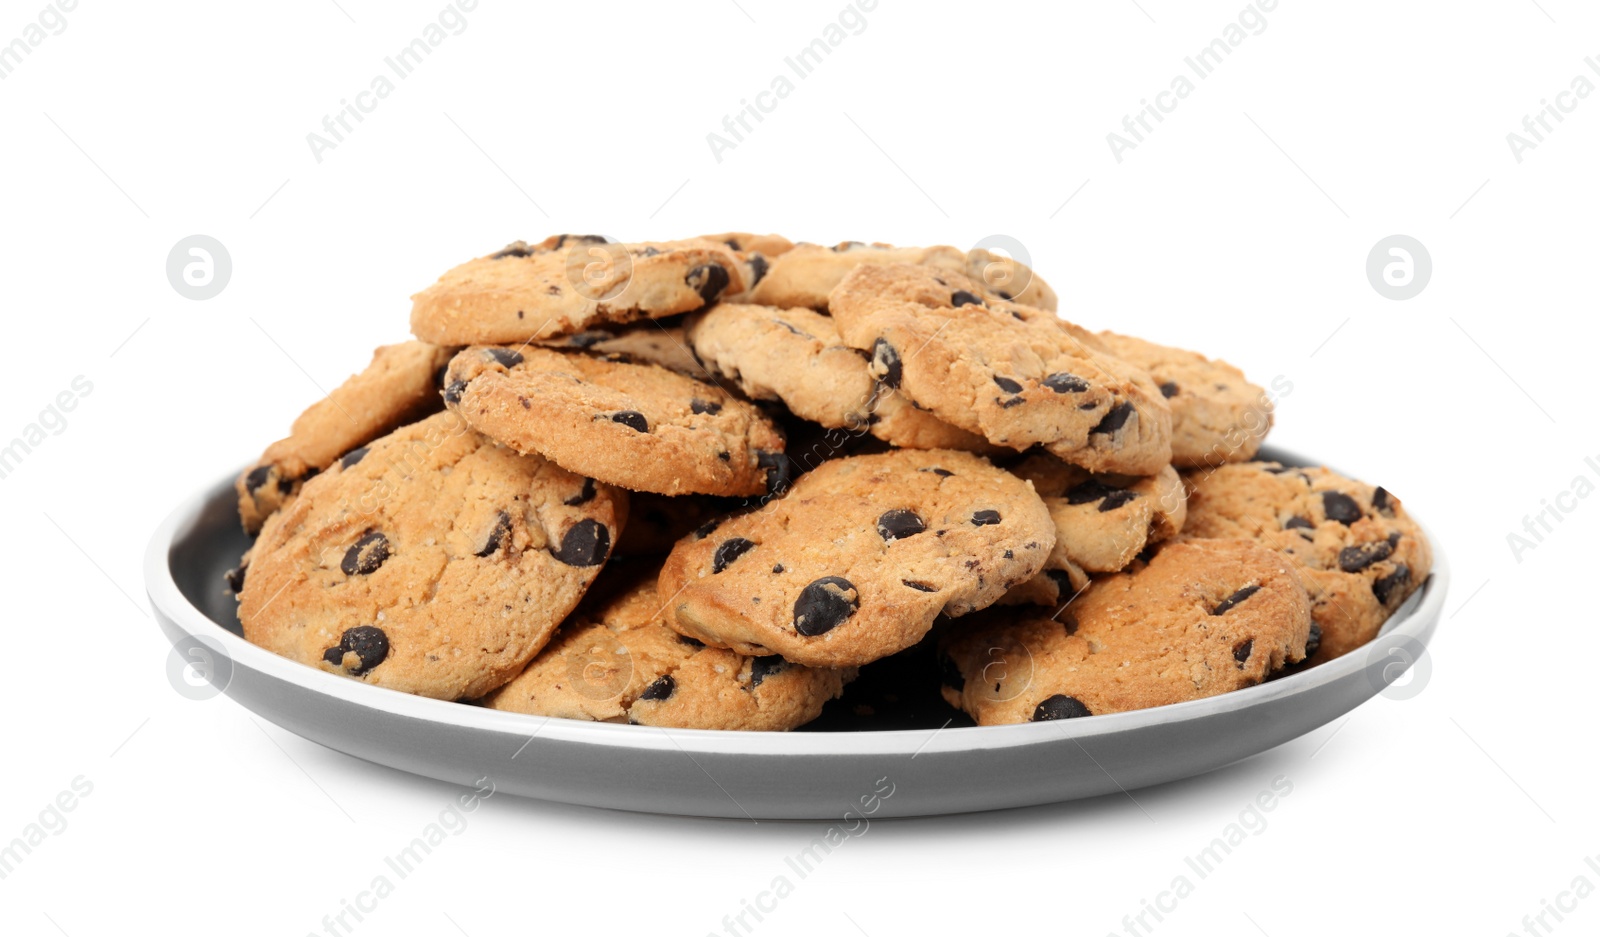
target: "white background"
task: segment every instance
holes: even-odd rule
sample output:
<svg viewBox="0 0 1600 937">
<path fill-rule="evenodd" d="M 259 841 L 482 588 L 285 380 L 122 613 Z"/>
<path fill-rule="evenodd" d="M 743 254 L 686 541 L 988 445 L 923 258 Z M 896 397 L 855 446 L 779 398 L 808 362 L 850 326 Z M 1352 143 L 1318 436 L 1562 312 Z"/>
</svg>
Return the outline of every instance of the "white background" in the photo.
<svg viewBox="0 0 1600 937">
<path fill-rule="evenodd" d="M 759 934 L 1084 933 L 1116 932 L 1278 775 L 1294 785 L 1269 822 L 1156 928 L 1158 934 L 1508 933 L 1569 886 L 1600 847 L 1592 774 L 1597 497 L 1581 501 L 1542 545 L 1515 558 L 1506 538 L 1600 457 L 1594 406 L 1597 94 L 1518 163 L 1505 137 L 1600 56 L 1600 13 L 1574 0 L 1455 5 L 1285 1 L 1119 165 L 1105 138 L 1239 14 L 1240 0 L 945 4 L 887 0 L 739 146 L 714 160 L 705 138 L 838 16 L 843 0 L 531 5 L 487 0 L 337 148 L 314 160 L 305 138 L 439 14 L 441 0 L 133 4 L 86 0 L 0 84 L 0 268 L 6 300 L 0 442 L 18 433 L 80 374 L 94 389 L 0 485 L 6 594 L 0 842 L 18 834 L 78 775 L 94 787 L 54 834 L 0 882 L 0 928 L 9 934 L 282 934 L 317 932 L 457 791 L 325 750 L 256 719 L 225 697 L 194 703 L 168 686 L 165 643 L 146 611 L 138 563 L 147 534 L 174 504 L 250 459 L 302 409 L 407 330 L 408 297 L 453 264 L 516 239 L 572 230 L 637 240 L 728 230 L 777 231 L 797 240 L 969 244 L 994 233 L 1021 239 L 1069 318 L 1226 356 L 1260 381 L 1290 379 L 1273 439 L 1392 489 L 1437 532 L 1456 576 L 1421 694 L 1375 699 L 1344 721 L 1211 776 L 1093 802 L 957 818 L 872 823 L 768 916 Z M 503 798 L 493 798 L 357 929 L 358 934 L 716 933 L 822 826 L 668 819 Z M 1420 238 L 1433 256 L 1433 281 L 1409 302 L 1380 298 L 1363 273 L 1368 249 L 1395 232 Z M 209 302 L 180 298 L 164 275 L 169 248 L 196 232 L 219 238 L 233 256 L 232 282 Z M 0 43 L 21 35 L 43 0 L 0 2 Z M 1600 897 L 1587 898 L 1555 929 L 1563 934 L 1600 931 Z"/>
</svg>

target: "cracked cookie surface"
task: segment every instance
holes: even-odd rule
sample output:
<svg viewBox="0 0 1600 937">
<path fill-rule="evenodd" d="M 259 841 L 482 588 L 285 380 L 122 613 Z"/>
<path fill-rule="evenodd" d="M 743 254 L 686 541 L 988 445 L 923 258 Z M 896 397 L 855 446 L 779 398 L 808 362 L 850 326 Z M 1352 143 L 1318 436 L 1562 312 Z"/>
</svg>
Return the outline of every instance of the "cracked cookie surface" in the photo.
<svg viewBox="0 0 1600 937">
<path fill-rule="evenodd" d="M 775 654 L 807 666 L 841 667 L 865 664 L 917 643 L 940 614 L 959 616 L 994 602 L 1011 586 L 1038 573 L 1054 542 L 1054 529 L 1046 509 L 1028 483 L 971 454 L 954 450 L 906 450 L 829 460 L 797 479 L 785 496 L 748 513 L 729 517 L 677 543 L 661 571 L 660 590 L 668 599 L 668 623 L 677 630 L 706 643 L 757 656 Z"/>
<path fill-rule="evenodd" d="M 1066 461 L 1092 471 L 1153 476 L 1171 461 L 1171 413 L 1155 384 L 1145 372 L 1105 352 L 1094 337 L 1042 310 L 1004 300 L 967 275 L 928 266 L 892 264 L 856 266 L 834 291 L 829 304 L 842 336 L 849 345 L 870 353 L 874 375 L 945 422 L 981 435 L 996 445 L 1022 450 L 1037 444 Z"/>
<path fill-rule="evenodd" d="M 1253 539 L 1283 553 L 1296 563 L 1312 601 L 1312 616 L 1320 634 L 1320 647 L 1310 659 L 1313 664 L 1335 658 L 1371 641 L 1396 608 L 1429 576 L 1433 555 L 1424 534 L 1392 493 L 1323 468 L 1293 468 L 1274 462 L 1246 462 L 1188 473 L 1189 515 L 1184 533 L 1199 537 L 1237 537 Z"/>
<path fill-rule="evenodd" d="M 1098 580 L 1058 614 L 1022 607 L 997 607 L 953 624 L 942 646 L 948 658 L 943 696 L 983 725 L 1053 720 L 1133 710 L 1202 698 L 1258 684 L 1270 674 L 1304 658 L 1311 623 L 1309 604 L 1292 563 L 1269 548 L 1244 540 L 1190 540 L 1166 545 L 1143 568 Z"/>
<path fill-rule="evenodd" d="M 309 481 L 292 505 L 270 517 L 253 549 L 238 612 L 246 639 L 293 660 L 379 686 L 446 700 L 477 697 L 511 679 L 540 650 L 598 573 L 618 532 L 621 494 L 536 456 L 523 456 L 497 445 L 450 413 L 441 413 L 375 441 L 359 459 L 345 461 Z"/>
<path fill-rule="evenodd" d="M 724 243 L 695 239 L 678 241 L 618 244 L 593 235 L 556 235 L 534 245 L 520 241 L 447 271 L 436 283 L 412 297 L 411 329 L 417 337 L 434 343 L 456 345 L 530 342 L 574 333 L 607 323 L 624 323 L 688 312 L 747 289 L 754 275 L 748 263 Z"/>
<path fill-rule="evenodd" d="M 499 346 L 474 346 L 459 353 L 447 367 L 444 395 L 446 405 L 478 430 L 522 453 L 537 453 L 571 470 L 619 487 L 662 494 L 757 495 L 782 482 L 784 441 L 776 428 L 756 407 L 717 388 L 654 365 L 629 363 L 529 346 L 519 351 Z"/>
<path fill-rule="evenodd" d="M 455 350 L 417 341 L 377 347 L 369 364 L 295 419 L 289 436 L 270 444 L 254 465 L 244 471 L 236 481 L 241 521 L 247 533 L 257 533 L 268 516 L 292 500 L 306 479 L 329 467 L 341 456 L 399 427 L 443 408 L 439 396 L 439 373 Z"/>
<path fill-rule="evenodd" d="M 826 702 L 837 697 L 854 672 L 802 667 L 775 656 L 753 657 L 703 645 L 670 629 L 661 619 L 662 600 L 656 590 L 656 565 L 643 565 L 639 568 L 608 567 L 583 604 L 564 622 L 554 640 L 519 675 L 482 701 L 487 708 L 565 718 L 682 728 L 781 731 L 815 720 Z"/>
</svg>

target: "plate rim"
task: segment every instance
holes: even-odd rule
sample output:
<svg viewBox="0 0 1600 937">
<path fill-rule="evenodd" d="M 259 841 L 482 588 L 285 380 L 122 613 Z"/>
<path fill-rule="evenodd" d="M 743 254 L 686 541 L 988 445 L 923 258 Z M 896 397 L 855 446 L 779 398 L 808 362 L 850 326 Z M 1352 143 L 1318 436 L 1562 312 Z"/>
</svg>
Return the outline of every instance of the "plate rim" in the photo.
<svg viewBox="0 0 1600 937">
<path fill-rule="evenodd" d="M 261 648 L 219 625 L 184 596 L 171 570 L 170 553 L 180 534 L 197 524 L 205 506 L 225 490 L 232 491 L 236 474 L 185 498 L 159 523 L 148 541 L 143 562 L 147 596 L 157 617 L 226 656 L 231 667 L 241 666 L 307 691 L 355 706 L 468 731 L 484 731 L 632 750 L 672 750 L 711 755 L 816 756 L 864 756 L 944 753 L 1021 747 L 1067 739 L 1089 739 L 1178 722 L 1195 721 L 1304 693 L 1389 661 L 1387 654 L 1373 658 L 1378 641 L 1306 671 L 1269 682 L 1197 700 L 1079 719 L 1008 725 L 827 732 L 766 732 L 636 726 L 498 711 L 459 702 L 432 699 L 359 682 L 310 667 Z M 1386 622 L 1378 638 L 1407 637 L 1425 648 L 1437 626 L 1451 576 L 1444 551 L 1428 525 L 1412 514 L 1431 547 L 1434 562 L 1427 581 Z M 1322 463 L 1273 447 L 1278 460 L 1302 465 Z"/>
</svg>

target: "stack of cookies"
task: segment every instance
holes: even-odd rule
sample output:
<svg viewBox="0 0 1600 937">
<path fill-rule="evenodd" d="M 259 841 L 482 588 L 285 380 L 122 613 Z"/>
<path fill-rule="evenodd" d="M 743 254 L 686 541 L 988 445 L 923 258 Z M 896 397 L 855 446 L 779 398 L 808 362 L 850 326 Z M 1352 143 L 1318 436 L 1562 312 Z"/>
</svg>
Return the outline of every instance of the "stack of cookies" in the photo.
<svg viewBox="0 0 1600 937">
<path fill-rule="evenodd" d="M 310 409 L 237 480 L 241 520 L 256 541 L 228 580 L 248 640 L 306 665 L 389 689 L 528 714 L 673 727 L 784 730 L 841 710 L 850 728 L 892 727 L 884 705 L 900 704 L 982 725 L 1081 717 L 1179 702 L 1231 691 L 1334 658 L 1364 644 L 1430 572 L 1430 546 L 1391 493 L 1330 472 L 1255 460 L 1274 417 L 1270 396 L 1228 363 L 1121 334 L 1089 331 L 1057 317 L 1055 292 L 1023 263 L 987 252 L 849 242 L 830 248 L 768 236 L 722 234 L 679 241 L 625 244 L 572 234 L 512 246 L 454 268 L 414 298 L 411 342 L 377 349 L 371 364 Z"/>
</svg>

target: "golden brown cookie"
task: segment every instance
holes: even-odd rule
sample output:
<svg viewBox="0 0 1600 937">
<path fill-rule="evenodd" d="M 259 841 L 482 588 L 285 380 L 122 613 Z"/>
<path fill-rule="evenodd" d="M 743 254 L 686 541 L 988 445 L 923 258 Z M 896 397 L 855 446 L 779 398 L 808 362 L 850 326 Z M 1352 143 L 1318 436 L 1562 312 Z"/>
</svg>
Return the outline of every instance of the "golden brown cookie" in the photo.
<svg viewBox="0 0 1600 937">
<path fill-rule="evenodd" d="M 1058 614 L 1022 607 L 999 607 L 953 623 L 943 645 L 952 664 L 946 668 L 945 698 L 984 726 L 1105 714 L 1193 700 L 1258 684 L 1272 673 L 1304 658 L 1310 627 L 1310 606 L 1291 562 L 1258 544 L 1241 540 L 1189 540 L 1164 546 L 1143 568 L 1098 580 Z"/>
<path fill-rule="evenodd" d="M 289 436 L 269 445 L 259 460 L 236 480 L 241 520 L 247 533 L 257 533 L 266 518 L 293 498 L 306 478 L 326 469 L 343 455 L 401 426 L 442 408 L 439 392 L 439 373 L 455 350 L 415 341 L 376 348 L 370 364 L 301 414 L 294 422 Z"/>
<path fill-rule="evenodd" d="M 1008 604 L 1024 602 L 1057 608 L 1089 585 L 1090 575 L 1123 571 L 1149 546 L 1176 537 L 1186 523 L 1186 492 L 1181 476 L 1169 465 L 1154 476 L 1140 477 L 1092 474 L 1046 454 L 1032 454 L 1010 469 L 1013 473 L 1032 482 L 1050 512 L 1057 533 L 1056 544 L 1041 574 L 1010 590 L 1004 600 Z"/>
<path fill-rule="evenodd" d="M 902 248 L 880 243 L 846 242 L 830 247 L 808 244 L 797 245 L 773 262 L 762 279 L 750 293 L 747 302 L 786 307 L 805 307 L 828 310 L 830 293 L 853 269 L 864 264 L 921 264 L 968 274 L 1005 298 L 1053 312 L 1057 303 L 1056 295 L 1044 280 L 1022 263 L 981 248 L 966 252 L 947 246 Z"/>
<path fill-rule="evenodd" d="M 1223 361 L 1210 359 L 1200 354 L 1106 331 L 1096 336 L 1110 353 L 1150 373 L 1172 412 L 1172 447 L 1174 464 L 1185 469 L 1252 460 L 1273 425 L 1274 403 L 1263 388 L 1249 382 L 1238 368 Z"/>
<path fill-rule="evenodd" d="M 1298 565 L 1312 601 L 1312 616 L 1320 635 L 1320 648 L 1310 657 L 1313 664 L 1331 660 L 1372 640 L 1395 609 L 1430 575 L 1432 551 L 1419 526 L 1405 512 L 1398 498 L 1385 490 L 1340 475 L 1325 468 L 1292 468 L 1273 462 L 1247 462 L 1187 473 L 1190 495 L 1185 534 L 1200 537 L 1240 537 L 1254 539 L 1288 556 Z"/>
<path fill-rule="evenodd" d="M 1066 461 L 1092 471 L 1149 476 L 1170 463 L 1171 414 L 1157 387 L 1145 372 L 1097 349 L 1049 312 L 1003 300 L 967 275 L 928 266 L 867 264 L 854 268 L 835 290 L 829 303 L 843 339 L 854 347 L 871 352 L 874 375 L 944 421 L 979 434 L 995 445 L 1022 450 L 1037 444 Z"/>
<path fill-rule="evenodd" d="M 794 728 L 816 718 L 826 702 L 837 697 L 853 672 L 809 668 L 791 664 L 778 656 L 752 657 L 706 646 L 667 627 L 660 615 L 663 603 L 656 590 L 656 566 L 633 569 L 607 569 L 584 602 L 561 627 L 555 639 L 520 674 L 482 701 L 487 708 L 564 718 L 682 728 L 780 731 Z"/>
<path fill-rule="evenodd" d="M 436 283 L 412 297 L 411 329 L 420 338 L 440 344 L 521 343 L 584 331 L 606 323 L 624 323 L 692 311 L 728 295 L 744 292 L 754 277 L 747 263 L 723 243 L 697 239 L 619 245 L 596 236 L 558 235 L 534 245 L 520 242 L 448 270 Z"/>
<path fill-rule="evenodd" d="M 1011 586 L 1038 573 L 1054 542 L 1054 529 L 1046 509 L 1028 483 L 967 452 L 904 450 L 830 460 L 798 478 L 785 496 L 679 542 L 663 566 L 659 587 L 669 603 L 668 623 L 681 632 L 710 644 L 757 656 L 775 654 L 806 666 L 843 667 L 865 664 L 917 643 L 940 614 L 959 616 L 994 602 Z"/>
<path fill-rule="evenodd" d="M 270 518 L 252 550 L 238 610 L 246 639 L 295 661 L 392 689 L 447 700 L 478 697 L 514 677 L 541 648 L 593 581 L 617 536 L 619 493 L 536 456 L 523 456 L 496 444 L 447 411 L 374 441 L 363 454 L 309 480 L 294 503 Z"/>
<path fill-rule="evenodd" d="M 529 346 L 520 351 L 496 346 L 474 346 L 459 353 L 448 365 L 444 395 L 446 405 L 480 431 L 520 452 L 541 454 L 568 469 L 623 488 L 672 495 L 697 493 L 734 496 L 766 493 L 781 484 L 784 441 L 773 424 L 752 405 L 719 389 L 654 365 L 629 363 Z"/>
</svg>

